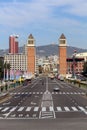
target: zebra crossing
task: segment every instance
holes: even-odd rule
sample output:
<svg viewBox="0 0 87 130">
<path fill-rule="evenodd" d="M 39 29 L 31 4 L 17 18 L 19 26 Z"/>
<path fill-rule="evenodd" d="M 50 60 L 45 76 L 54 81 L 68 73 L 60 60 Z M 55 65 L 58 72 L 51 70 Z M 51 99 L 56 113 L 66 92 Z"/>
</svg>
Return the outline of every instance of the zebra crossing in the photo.
<svg viewBox="0 0 87 130">
<path fill-rule="evenodd" d="M 69 106 L 71 107 L 67 106 L 65 106 L 61 107 L 63 106 L 52 107 L 48 106 L 50 107 L 44 107 L 34 106 L 36 107 L 32 106 L 11 106 L 3 107 L 4 106 L 0 107 L 0 118 L 3 118 L 1 117 L 6 118 L 32 118 L 30 117 L 34 118 L 38 118 L 42 119 L 49 118 L 57 118 L 55 117 L 56 113 L 69 112 L 83 112 L 86 116 L 87 114 L 87 106 Z"/>
<path fill-rule="evenodd" d="M 56 94 L 55 95 L 57 94 L 62 95 L 62 94 L 65 95 L 85 95 L 85 92 L 51 92 L 52 95 Z M 30 94 L 36 95 L 37 93 L 37 95 L 41 94 L 41 95 L 45 93 L 43 92 L 11 92 L 10 95 L 32 95 Z"/>
</svg>

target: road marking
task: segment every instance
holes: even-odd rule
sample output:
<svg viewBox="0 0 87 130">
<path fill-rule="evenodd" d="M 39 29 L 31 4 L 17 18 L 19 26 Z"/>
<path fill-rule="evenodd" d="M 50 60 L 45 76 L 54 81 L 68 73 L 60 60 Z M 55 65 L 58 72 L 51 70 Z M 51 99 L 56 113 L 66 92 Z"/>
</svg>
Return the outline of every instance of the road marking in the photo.
<svg viewBox="0 0 87 130">
<path fill-rule="evenodd" d="M 29 92 L 25 92 L 26 96 L 28 93 Z"/>
<path fill-rule="evenodd" d="M 15 117 L 17 116 L 14 114 L 13 115 L 9 115 L 14 118 Z"/>
<path fill-rule="evenodd" d="M 46 111 L 46 107 L 42 107 L 42 112 Z"/>
<path fill-rule="evenodd" d="M 54 111 L 53 107 L 49 107 L 50 112 L 51 111 Z"/>
<path fill-rule="evenodd" d="M 18 112 L 19 112 L 23 111 L 24 107 L 20 107 L 18 110 Z"/>
<path fill-rule="evenodd" d="M 29 114 L 26 114 L 28 115 L 24 116 L 28 118 L 29 116 Z"/>
<path fill-rule="evenodd" d="M 68 94 L 75 95 L 73 94 L 77 95 L 76 94 L 80 95 L 80 94 L 84 95 L 86 93 L 82 92 L 51 92 L 51 94 L 57 94 L 55 95 L 60 94 L 66 94 L 70 95 Z M 20 95 L 27 94 L 25 95 L 30 94 L 39 94 L 37 95 L 42 94 L 44 93 L 42 92 L 21 92 L 23 93 L 17 92 L 19 93 L 10 93 L 10 95 Z"/>
<path fill-rule="evenodd" d="M 2 104 L 4 105 L 8 105 L 12 102 L 6 102 L 4 103 Z"/>
<path fill-rule="evenodd" d="M 68 94 L 69 94 L 69 92 L 65 93 Z"/>
<path fill-rule="evenodd" d="M 57 107 L 57 111 L 62 111 L 61 107 Z"/>
<path fill-rule="evenodd" d="M 34 113 L 35 112 L 39 110 L 39 107 L 35 107 L 34 109 Z"/>
<path fill-rule="evenodd" d="M 17 116 L 22 117 L 23 117 L 23 114 L 20 114 Z"/>
<path fill-rule="evenodd" d="M 10 109 L 10 113 L 11 112 L 15 111 L 17 107 L 12 107 L 14 108 Z"/>
<path fill-rule="evenodd" d="M 70 107 L 74 110 L 72 111 L 77 111 L 79 110 L 75 107 Z"/>
<path fill-rule="evenodd" d="M 30 111 L 32 107 L 27 107 L 26 112 Z"/>
<path fill-rule="evenodd" d="M 41 109 L 41 113 L 50 113 L 54 112 L 52 113 L 57 112 L 65 112 L 63 111 L 67 112 L 72 111 L 78 112 L 76 111 L 83 111 L 86 115 L 87 113 L 87 106 L 81 107 L 83 106 L 74 107 L 76 106 L 69 106 L 71 107 L 66 106 L 60 107 L 62 106 L 58 106 L 54 108 L 55 107 L 52 106 L 48 107 L 42 107 Z M 30 112 L 32 110 L 34 112 L 36 112 L 40 110 L 40 107 L 39 106 L 31 107 L 33 106 L 25 107 L 27 106 L 18 107 L 20 106 L 16 107 L 18 106 L 12 107 L 13 106 L 9 107 L 0 107 L 2 113 L 8 111 L 11 113 L 12 112 L 17 110 L 19 112 L 23 111 L 25 109 L 26 112 Z"/>
<path fill-rule="evenodd" d="M 87 114 L 87 109 L 86 111 L 83 107 L 79 106 L 77 107 L 86 114 Z"/>
<path fill-rule="evenodd" d="M 0 107 L 0 111 L 2 108 L 4 107 Z"/>
<path fill-rule="evenodd" d="M 77 94 L 75 91 L 74 94 Z"/>
<path fill-rule="evenodd" d="M 69 111 L 71 110 L 67 107 L 64 107 L 65 111 Z"/>
<path fill-rule="evenodd" d="M 2 112 L 6 112 L 10 107 L 7 107 L 3 109 Z"/>
<path fill-rule="evenodd" d="M 51 93 L 54 94 L 54 92 Z"/>
</svg>

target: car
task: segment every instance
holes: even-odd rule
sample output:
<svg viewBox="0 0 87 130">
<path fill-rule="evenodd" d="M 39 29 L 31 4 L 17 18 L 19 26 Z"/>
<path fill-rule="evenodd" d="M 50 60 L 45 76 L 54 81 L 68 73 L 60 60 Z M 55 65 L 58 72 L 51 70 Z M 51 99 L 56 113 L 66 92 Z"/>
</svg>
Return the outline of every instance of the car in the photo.
<svg viewBox="0 0 87 130">
<path fill-rule="evenodd" d="M 56 86 L 56 87 L 53 88 L 53 91 L 60 91 L 60 88 Z"/>
<path fill-rule="evenodd" d="M 60 76 L 60 81 L 64 81 L 64 77 L 62 76 Z"/>
</svg>

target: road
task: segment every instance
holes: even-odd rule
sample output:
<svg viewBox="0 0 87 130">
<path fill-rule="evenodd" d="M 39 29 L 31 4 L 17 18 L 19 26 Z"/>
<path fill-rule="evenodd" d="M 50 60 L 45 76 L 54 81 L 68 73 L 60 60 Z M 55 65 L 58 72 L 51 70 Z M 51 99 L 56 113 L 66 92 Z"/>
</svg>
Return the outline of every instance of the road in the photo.
<svg viewBox="0 0 87 130">
<path fill-rule="evenodd" d="M 58 79 L 51 80 L 50 78 L 46 77 L 39 77 L 41 78 L 34 79 L 31 83 L 26 86 L 23 86 L 13 90 L 9 92 L 11 98 L 4 102 L 0 104 L 0 122 L 6 122 L 6 123 L 12 121 L 12 125 L 14 121 L 16 123 L 26 121 L 26 123 L 25 124 L 29 122 L 39 122 L 37 124 L 40 122 L 44 122 L 43 125 L 46 121 L 49 122 L 53 122 L 49 125 L 55 124 L 56 125 L 63 123 L 60 121 L 62 120 L 64 124 L 69 123 L 72 127 L 72 123 L 74 123 L 74 128 L 76 125 L 76 120 L 80 122 L 80 123 L 80 124 L 77 129 L 78 129 L 80 125 L 80 129 L 81 128 L 83 120 L 84 120 L 84 124 L 86 122 L 87 118 L 87 98 L 85 95 L 85 90 L 82 89 L 75 86 L 62 81 L 56 80 Z M 56 85 L 57 86 L 61 89 L 60 90 L 59 92 L 54 92 L 53 89 Z M 5 130 L 5 126 L 2 127 L 3 128 L 4 127 L 4 130 Z M 86 124 L 83 125 L 86 127 Z M 67 130 L 68 130 L 68 126 L 67 125 Z M 3 123 L 0 125 L 2 126 Z M 32 126 L 32 123 L 31 124 L 30 126 Z"/>
</svg>

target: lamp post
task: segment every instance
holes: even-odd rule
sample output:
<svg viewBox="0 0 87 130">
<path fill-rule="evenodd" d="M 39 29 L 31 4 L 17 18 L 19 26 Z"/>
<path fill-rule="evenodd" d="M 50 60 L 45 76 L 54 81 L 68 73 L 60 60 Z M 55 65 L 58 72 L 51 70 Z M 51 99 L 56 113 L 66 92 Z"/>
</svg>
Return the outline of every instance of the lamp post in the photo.
<svg viewBox="0 0 87 130">
<path fill-rule="evenodd" d="M 73 57 L 72 70 L 72 77 L 75 78 L 76 78 L 75 71 L 75 61 L 76 63 L 75 59 L 76 55 L 76 50 L 74 50 Z"/>
</svg>

